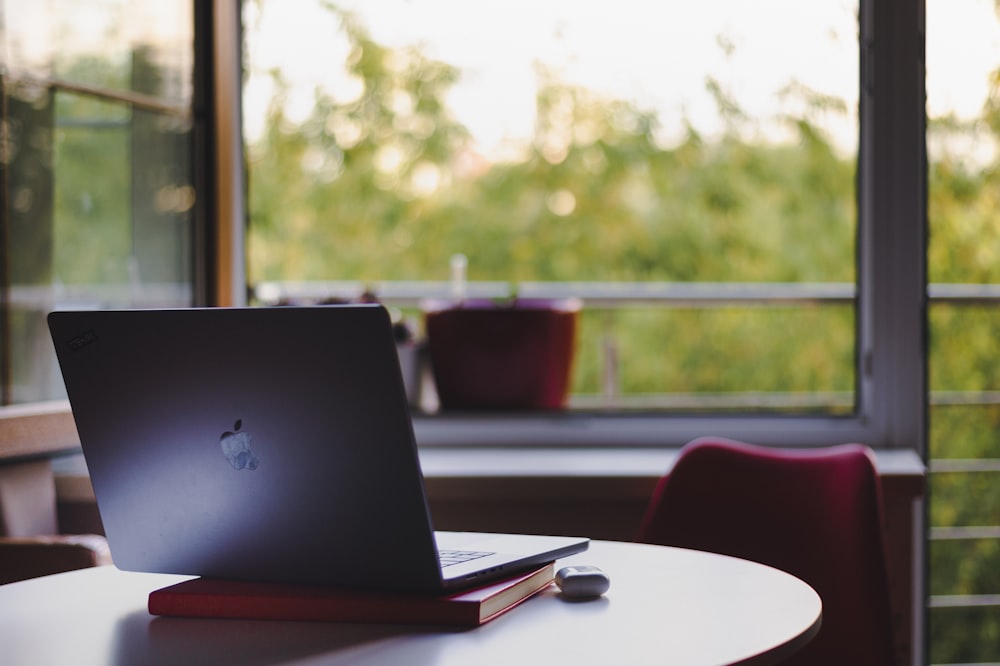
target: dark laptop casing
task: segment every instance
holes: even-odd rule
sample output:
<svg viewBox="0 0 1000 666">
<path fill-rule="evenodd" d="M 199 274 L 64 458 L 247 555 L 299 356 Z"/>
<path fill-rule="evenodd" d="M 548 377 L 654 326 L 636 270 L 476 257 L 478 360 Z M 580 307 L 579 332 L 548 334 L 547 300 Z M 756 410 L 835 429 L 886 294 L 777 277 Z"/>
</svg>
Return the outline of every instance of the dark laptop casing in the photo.
<svg viewBox="0 0 1000 666">
<path fill-rule="evenodd" d="M 542 538 L 535 552 L 515 556 L 515 563 L 491 562 L 445 570 L 456 580 L 443 579 L 388 312 L 378 304 L 318 307 L 51 312 L 49 325 L 115 565 L 126 570 L 190 574 L 219 578 L 430 591 L 464 586 L 587 548 L 587 539 Z"/>
</svg>

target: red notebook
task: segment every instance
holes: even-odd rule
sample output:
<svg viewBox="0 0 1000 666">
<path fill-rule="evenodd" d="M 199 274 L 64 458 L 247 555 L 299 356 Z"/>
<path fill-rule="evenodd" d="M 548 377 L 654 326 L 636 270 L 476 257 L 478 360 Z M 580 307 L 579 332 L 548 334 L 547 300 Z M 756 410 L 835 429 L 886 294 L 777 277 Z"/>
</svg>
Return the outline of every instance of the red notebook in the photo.
<svg viewBox="0 0 1000 666">
<path fill-rule="evenodd" d="M 532 571 L 479 588 L 438 596 L 419 596 L 370 591 L 278 584 L 229 581 L 197 578 L 153 591 L 149 594 L 148 609 L 152 615 L 187 617 L 245 619 L 478 626 L 514 607 L 549 585 L 554 577 L 554 562 Z"/>
</svg>

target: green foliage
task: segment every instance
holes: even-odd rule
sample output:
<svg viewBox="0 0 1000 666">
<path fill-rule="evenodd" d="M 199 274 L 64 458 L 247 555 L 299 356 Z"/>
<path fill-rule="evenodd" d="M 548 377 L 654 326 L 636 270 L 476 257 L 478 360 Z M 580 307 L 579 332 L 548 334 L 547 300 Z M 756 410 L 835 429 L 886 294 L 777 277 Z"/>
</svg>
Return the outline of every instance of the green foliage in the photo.
<svg viewBox="0 0 1000 666">
<path fill-rule="evenodd" d="M 392 51 L 375 44 L 349 15 L 340 14 L 352 45 L 348 68 L 364 91 L 356 100 L 340 101 L 318 91 L 312 116 L 296 127 L 283 115 L 285 88 L 276 72 L 277 91 L 268 115 L 267 134 L 250 148 L 252 213 L 250 270 L 254 280 L 281 279 L 443 279 L 449 256 L 457 251 L 468 255 L 472 280 L 598 280 L 832 281 L 853 279 L 854 165 L 836 156 L 819 129 L 802 118 L 790 120 L 799 135 L 799 144 L 746 143 L 738 138 L 739 112 L 730 109 L 732 131 L 719 141 L 708 142 L 692 130 L 680 145 L 667 149 L 657 144 L 655 116 L 632 106 L 553 79 L 546 72 L 537 99 L 538 120 L 534 138 L 519 161 L 490 164 L 477 152 L 466 130 L 449 115 L 443 98 L 459 74 L 446 64 L 430 61 L 416 50 Z"/>
<path fill-rule="evenodd" d="M 129 112 L 126 105 L 104 101 L 90 96 L 61 91 L 56 97 L 57 126 L 54 131 L 54 172 L 58 184 L 54 192 L 54 227 L 55 255 L 53 263 L 57 280 L 64 284 L 127 284 L 129 280 L 129 259 L 132 249 L 130 194 L 132 157 L 130 150 Z M 122 87 L 127 79 L 127 68 L 113 65 L 99 58 L 85 57 L 67 66 L 64 74 L 68 80 L 85 80 L 111 88 Z"/>
<path fill-rule="evenodd" d="M 1000 615 L 995 608 L 982 607 L 932 609 L 929 615 L 929 643 L 930 647 L 927 664 L 988 664 L 1000 662 Z"/>
<path fill-rule="evenodd" d="M 105 286 L 190 280 L 188 237 L 193 203 L 192 168 L 189 157 L 190 127 L 186 121 L 135 108 L 126 102 L 57 86 L 54 95 L 56 108 L 51 157 L 55 185 L 53 199 L 54 280 L 60 284 L 90 286 L 92 294 Z M 85 56 L 57 67 L 66 81 L 83 82 L 107 90 L 141 89 L 154 97 L 163 83 L 163 66 L 150 60 L 153 53 L 149 48 L 135 48 L 126 63 L 112 63 L 99 57 Z M 171 244 L 168 235 L 178 238 Z"/>
</svg>

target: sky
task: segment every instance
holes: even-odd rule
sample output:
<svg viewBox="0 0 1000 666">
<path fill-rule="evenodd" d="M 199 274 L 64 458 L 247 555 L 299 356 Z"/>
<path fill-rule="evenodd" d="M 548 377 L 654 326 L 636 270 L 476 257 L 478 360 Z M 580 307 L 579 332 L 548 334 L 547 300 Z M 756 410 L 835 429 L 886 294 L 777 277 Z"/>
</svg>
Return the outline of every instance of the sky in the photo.
<svg viewBox="0 0 1000 666">
<path fill-rule="evenodd" d="M 41 78 L 65 76 L 64 66 L 81 55 L 98 56 L 111 62 L 128 64 L 133 45 L 153 46 L 158 63 L 173 71 L 174 88 L 167 93 L 173 102 L 182 103 L 189 102 L 192 95 L 191 77 L 184 74 L 193 70 L 194 57 L 190 47 L 193 37 L 193 8 L 190 3 L 160 2 L 136 2 L 132 0 L 0 0 L 0 67 Z M 104 85 L 105 81 L 84 81 L 76 83 Z"/>
<path fill-rule="evenodd" d="M 473 133 L 485 151 L 530 135 L 534 123 L 535 63 L 541 61 L 565 80 L 658 112 L 667 134 L 679 135 L 684 118 L 704 132 L 718 131 L 720 123 L 703 83 L 713 75 L 755 118 L 772 115 L 779 109 L 775 93 L 794 77 L 819 91 L 840 97 L 854 110 L 857 100 L 856 0 L 614 0 L 610 3 L 586 0 L 332 0 L 356 12 L 378 41 L 390 46 L 421 45 L 428 55 L 461 67 L 462 79 L 448 100 L 453 112 Z M 321 0 L 261 0 L 245 3 L 253 70 L 244 96 L 248 134 L 255 137 L 272 91 L 261 72 L 279 66 L 299 86 L 290 113 L 299 119 L 308 113 L 317 84 L 341 99 L 357 93 L 357 85 L 342 74 L 346 44 L 335 17 L 321 7 Z M 123 46 L 131 41 L 177 43 L 189 38 L 190 16 L 167 3 L 136 3 L 125 0 L 0 0 L 0 18 L 19 29 L 2 42 L 3 60 L 13 67 L 38 62 L 43 69 L 51 60 L 52 49 L 92 52 L 106 52 L 109 32 L 125 31 Z M 950 112 L 967 119 L 976 116 L 987 94 L 989 72 L 1000 66 L 1000 26 L 993 0 L 927 0 L 928 111 L 932 117 Z M 834 139 L 852 149 L 857 134 L 853 114 L 843 118 L 827 118 Z"/>
<path fill-rule="evenodd" d="M 680 135 L 685 118 L 706 134 L 720 130 L 721 123 L 705 87 L 706 77 L 715 77 L 754 118 L 772 117 L 781 108 L 776 93 L 793 79 L 845 101 L 850 112 L 844 117 L 826 117 L 826 126 L 838 144 L 852 151 L 856 139 L 857 71 L 856 1 L 850 0 L 702 0 L 696 3 L 643 0 L 615 0 L 609 3 L 575 0 L 342 0 L 337 4 L 354 10 L 378 42 L 388 46 L 420 45 L 427 55 L 460 67 L 463 74 L 448 103 L 487 154 L 529 136 L 533 127 L 537 61 L 559 73 L 560 78 L 658 112 L 667 138 Z M 247 14 L 253 73 L 279 66 L 299 88 L 289 111 L 294 119 L 305 117 L 310 109 L 313 87 L 318 85 L 340 100 L 359 94 L 357 84 L 345 78 L 341 66 L 347 49 L 336 19 L 318 7 L 318 0 L 263 0 L 261 14 L 252 5 Z M 928 106 L 931 116 L 951 110 L 965 117 L 975 116 L 986 96 L 988 72 L 1000 64 L 1000 25 L 991 0 L 927 0 Z M 248 135 L 256 135 L 271 88 L 264 78 L 252 78 L 245 91 Z"/>
</svg>

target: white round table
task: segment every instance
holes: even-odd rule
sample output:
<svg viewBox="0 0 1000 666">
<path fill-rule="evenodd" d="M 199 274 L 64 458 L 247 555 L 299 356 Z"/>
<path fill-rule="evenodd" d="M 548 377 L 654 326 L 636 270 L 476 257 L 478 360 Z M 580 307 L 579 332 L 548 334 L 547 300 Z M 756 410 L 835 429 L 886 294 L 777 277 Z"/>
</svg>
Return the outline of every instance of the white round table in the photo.
<svg viewBox="0 0 1000 666">
<path fill-rule="evenodd" d="M 469 666 L 549 664 L 585 665 L 634 664 L 705 665 L 775 663 L 806 643 L 818 630 L 822 615 L 820 597 L 804 582 L 776 569 L 738 559 L 696 551 L 648 545 L 594 541 L 588 551 L 560 561 L 557 566 L 573 563 L 598 565 L 612 577 L 611 589 L 604 597 L 583 602 L 563 599 L 554 586 L 480 628 L 464 630 L 403 626 L 170 618 L 149 616 L 146 609 L 148 592 L 188 577 L 122 572 L 112 567 L 90 569 L 0 586 L 0 664 L 271 664 L 280 663 Z"/>
</svg>

